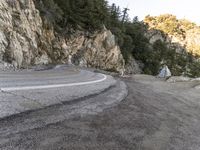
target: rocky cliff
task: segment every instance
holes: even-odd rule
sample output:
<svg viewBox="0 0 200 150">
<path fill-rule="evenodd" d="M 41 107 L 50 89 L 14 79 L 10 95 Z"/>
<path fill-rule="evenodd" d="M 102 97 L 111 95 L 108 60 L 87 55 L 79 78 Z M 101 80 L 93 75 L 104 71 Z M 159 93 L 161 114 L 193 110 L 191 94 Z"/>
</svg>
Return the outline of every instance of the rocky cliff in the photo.
<svg viewBox="0 0 200 150">
<path fill-rule="evenodd" d="M 184 19 L 179 20 L 174 16 L 169 14 L 166 14 L 156 17 L 148 16 L 144 19 L 144 23 L 146 23 L 148 27 L 148 30 L 146 34 L 152 45 L 155 41 L 160 40 L 166 43 L 169 47 L 177 49 L 176 50 L 176 52 L 181 53 L 188 52 L 193 54 L 194 55 L 199 55 L 200 57 L 200 27 L 193 23 L 189 21 Z"/>
<path fill-rule="evenodd" d="M 71 62 L 75 64 L 84 66 L 93 67 L 97 67 L 102 69 L 120 71 L 124 68 L 124 60 L 119 47 L 115 42 L 115 37 L 110 31 L 105 29 L 101 31 L 96 32 L 92 34 L 85 31 L 76 31 L 74 34 L 67 37 L 64 37 L 55 32 L 53 28 L 45 28 L 42 20 L 40 16 L 40 12 L 35 8 L 35 3 L 31 0 L 2 0 L 0 3 L 0 62 L 7 62 L 13 66 L 18 68 L 22 67 L 26 67 L 30 65 L 34 65 L 56 63 L 64 63 Z"/>
</svg>

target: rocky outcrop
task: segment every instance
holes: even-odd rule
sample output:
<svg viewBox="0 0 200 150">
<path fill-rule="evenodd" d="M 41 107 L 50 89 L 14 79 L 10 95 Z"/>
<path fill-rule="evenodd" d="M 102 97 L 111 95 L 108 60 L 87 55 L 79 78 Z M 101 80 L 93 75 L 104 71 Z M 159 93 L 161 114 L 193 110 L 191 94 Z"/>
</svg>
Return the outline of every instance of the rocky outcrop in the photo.
<svg viewBox="0 0 200 150">
<path fill-rule="evenodd" d="M 171 35 L 165 34 L 163 31 L 155 29 L 150 27 L 145 34 L 145 36 L 149 39 L 149 43 L 152 44 L 153 44 L 158 40 L 162 41 L 162 42 L 166 43 L 169 48 L 173 48 L 175 49 L 177 53 L 182 53 L 189 52 L 189 51 L 186 47 L 186 42 L 182 39 L 178 37 Z"/>
<path fill-rule="evenodd" d="M 74 37 L 66 39 L 66 43 L 63 44 L 63 47 L 65 47 L 65 50 L 72 58 L 71 62 L 78 65 L 89 67 L 94 67 L 107 70 L 114 71 L 121 71 L 124 67 L 124 60 L 119 47 L 115 42 L 115 38 L 113 34 L 108 30 L 104 30 L 100 32 L 87 37 L 85 33 L 79 33 Z"/>
<path fill-rule="evenodd" d="M 156 42 L 157 40 L 161 40 L 162 42 L 166 41 L 166 37 L 163 35 L 161 31 L 156 30 L 152 28 L 151 30 L 151 28 L 148 30 L 147 31 L 145 34 L 145 36 L 149 39 L 149 43 L 152 44 Z"/>
<path fill-rule="evenodd" d="M 33 0 L 2 0 L 0 3 L 0 61 L 7 62 L 11 64 L 15 67 L 26 67 L 30 65 L 34 65 L 56 63 L 64 63 L 71 62 L 75 64 L 90 67 L 97 67 L 102 69 L 109 70 L 120 71 L 124 69 L 124 60 L 119 47 L 115 42 L 115 37 L 110 31 L 105 29 L 101 31 L 94 33 L 93 34 L 81 31 L 77 31 L 69 37 L 64 37 L 55 32 L 53 28 L 45 28 L 43 21 L 40 16 L 40 12 L 36 9 Z"/>
<path fill-rule="evenodd" d="M 141 62 L 137 61 L 131 56 L 130 56 L 127 63 L 126 62 L 125 69 L 125 74 L 141 74 L 142 73 L 142 69 L 144 66 Z"/>
<path fill-rule="evenodd" d="M 178 20 L 175 16 L 168 14 L 164 14 L 166 15 L 162 15 L 155 17 L 148 16 L 144 19 L 144 23 L 148 26 L 148 29 L 146 35 L 148 38 L 151 44 L 153 44 L 156 40 L 160 40 L 166 43 L 169 47 L 174 48 L 175 48 L 176 52 L 181 53 L 183 53 L 188 52 L 193 54 L 194 55 L 199 55 L 200 57 L 200 27 L 191 22 L 188 21 L 183 19 L 182 20 Z"/>
<path fill-rule="evenodd" d="M 42 41 L 41 36 L 42 38 L 42 21 L 39 14 L 39 11 L 35 9 L 34 3 L 30 0 L 28 1 L 18 0 L 12 1 L 14 0 L 4 0 L 0 2 L 0 37 L 0 59 L 8 62 L 12 64 L 16 67 L 20 67 L 24 65 L 28 65 L 34 63 L 35 58 L 40 57 L 38 52 L 42 51 L 39 46 L 39 41 Z"/>
<path fill-rule="evenodd" d="M 194 54 L 196 54 L 200 55 L 200 28 L 196 28 L 192 29 L 187 32 L 186 33 L 185 41 L 184 42 L 186 46 L 187 49 Z"/>
</svg>

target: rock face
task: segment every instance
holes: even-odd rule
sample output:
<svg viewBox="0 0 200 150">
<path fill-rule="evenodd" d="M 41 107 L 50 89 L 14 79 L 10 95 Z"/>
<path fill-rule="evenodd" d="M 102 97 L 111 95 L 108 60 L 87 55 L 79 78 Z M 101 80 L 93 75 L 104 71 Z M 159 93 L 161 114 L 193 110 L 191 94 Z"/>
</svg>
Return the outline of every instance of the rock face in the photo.
<svg viewBox="0 0 200 150">
<path fill-rule="evenodd" d="M 142 68 L 144 67 L 143 64 L 138 61 L 137 61 L 131 56 L 130 56 L 128 61 L 125 66 L 125 73 L 128 74 L 141 74 L 142 72 Z"/>
<path fill-rule="evenodd" d="M 78 31 L 69 37 L 63 37 L 56 33 L 53 28 L 45 28 L 39 12 L 35 7 L 33 0 L 2 0 L 0 3 L 0 62 L 2 61 L 7 62 L 11 64 L 15 67 L 26 67 L 30 65 L 34 65 L 54 63 L 64 63 L 71 62 L 75 64 L 84 66 L 93 67 L 97 67 L 102 69 L 120 71 L 124 69 L 124 60 L 121 53 L 119 46 L 115 42 L 115 38 L 113 34 L 108 30 L 104 30 L 93 34 L 87 34 L 87 32 L 82 32 Z"/>
<path fill-rule="evenodd" d="M 191 52 L 195 54 L 199 54 L 200 56 L 200 28 L 195 28 L 197 29 L 193 29 L 189 30 L 186 34 L 185 41 L 186 48 L 191 51 Z"/>
<path fill-rule="evenodd" d="M 169 47 L 174 48 L 175 48 L 176 52 L 181 53 L 187 52 L 191 53 L 195 55 L 200 55 L 200 27 L 191 22 L 188 21 L 183 19 L 182 20 L 178 20 L 175 16 L 168 14 L 167 14 L 155 17 L 148 16 L 144 19 L 144 23 L 146 23 L 148 27 L 148 31 L 147 31 L 146 35 L 152 45 L 155 41 L 160 40 L 166 43 Z"/>
<path fill-rule="evenodd" d="M 106 30 L 94 34 L 90 37 L 86 37 L 85 35 L 79 33 L 77 36 L 72 38 L 66 39 L 66 43 L 65 48 L 66 46 L 66 50 L 72 57 L 72 63 L 75 64 L 88 67 L 96 67 L 102 69 L 113 71 L 120 71 L 123 69 L 124 65 L 124 60 L 121 53 L 119 46 L 116 45 L 114 36 L 110 31 Z"/>
<path fill-rule="evenodd" d="M 175 49 L 177 53 L 181 53 L 190 52 L 190 51 L 191 50 L 187 49 L 186 44 L 187 42 L 180 38 L 172 35 L 168 35 L 159 30 L 153 28 L 149 28 L 146 33 L 145 36 L 149 39 L 149 43 L 152 44 L 153 44 L 158 40 L 162 41 L 162 42 L 166 43 L 169 48 L 173 48 Z"/>
<path fill-rule="evenodd" d="M 40 51 L 39 46 L 39 41 L 41 41 L 42 31 L 42 21 L 39 15 L 39 11 L 35 9 L 34 3 L 30 0 L 26 1 L 20 0 L 4 0 L 0 2 L 0 37 L 0 59 L 8 62 L 12 64 L 16 67 L 19 67 L 33 63 L 36 57 L 40 57 L 39 54 Z"/>
</svg>

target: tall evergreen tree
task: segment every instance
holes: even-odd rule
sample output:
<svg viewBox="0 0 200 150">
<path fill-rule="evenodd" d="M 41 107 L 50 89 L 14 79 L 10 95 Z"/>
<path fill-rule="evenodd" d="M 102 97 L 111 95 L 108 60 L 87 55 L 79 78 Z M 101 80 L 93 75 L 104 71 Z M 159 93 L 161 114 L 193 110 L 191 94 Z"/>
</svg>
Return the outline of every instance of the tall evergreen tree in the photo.
<svg viewBox="0 0 200 150">
<path fill-rule="evenodd" d="M 123 12 L 122 17 L 122 25 L 124 22 L 128 22 L 129 21 L 128 14 L 129 9 L 127 8 L 123 8 L 125 9 L 121 12 Z"/>
</svg>

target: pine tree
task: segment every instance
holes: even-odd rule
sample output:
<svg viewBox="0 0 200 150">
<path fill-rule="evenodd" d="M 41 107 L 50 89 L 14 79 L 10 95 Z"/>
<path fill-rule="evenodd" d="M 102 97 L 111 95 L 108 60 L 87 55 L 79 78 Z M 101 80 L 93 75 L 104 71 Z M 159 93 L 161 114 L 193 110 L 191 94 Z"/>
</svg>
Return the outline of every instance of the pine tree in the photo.
<svg viewBox="0 0 200 150">
<path fill-rule="evenodd" d="M 124 23 L 129 21 L 128 13 L 129 9 L 127 8 L 123 8 L 125 9 L 121 12 L 123 12 L 122 17 L 122 24 L 124 24 Z"/>
</svg>

